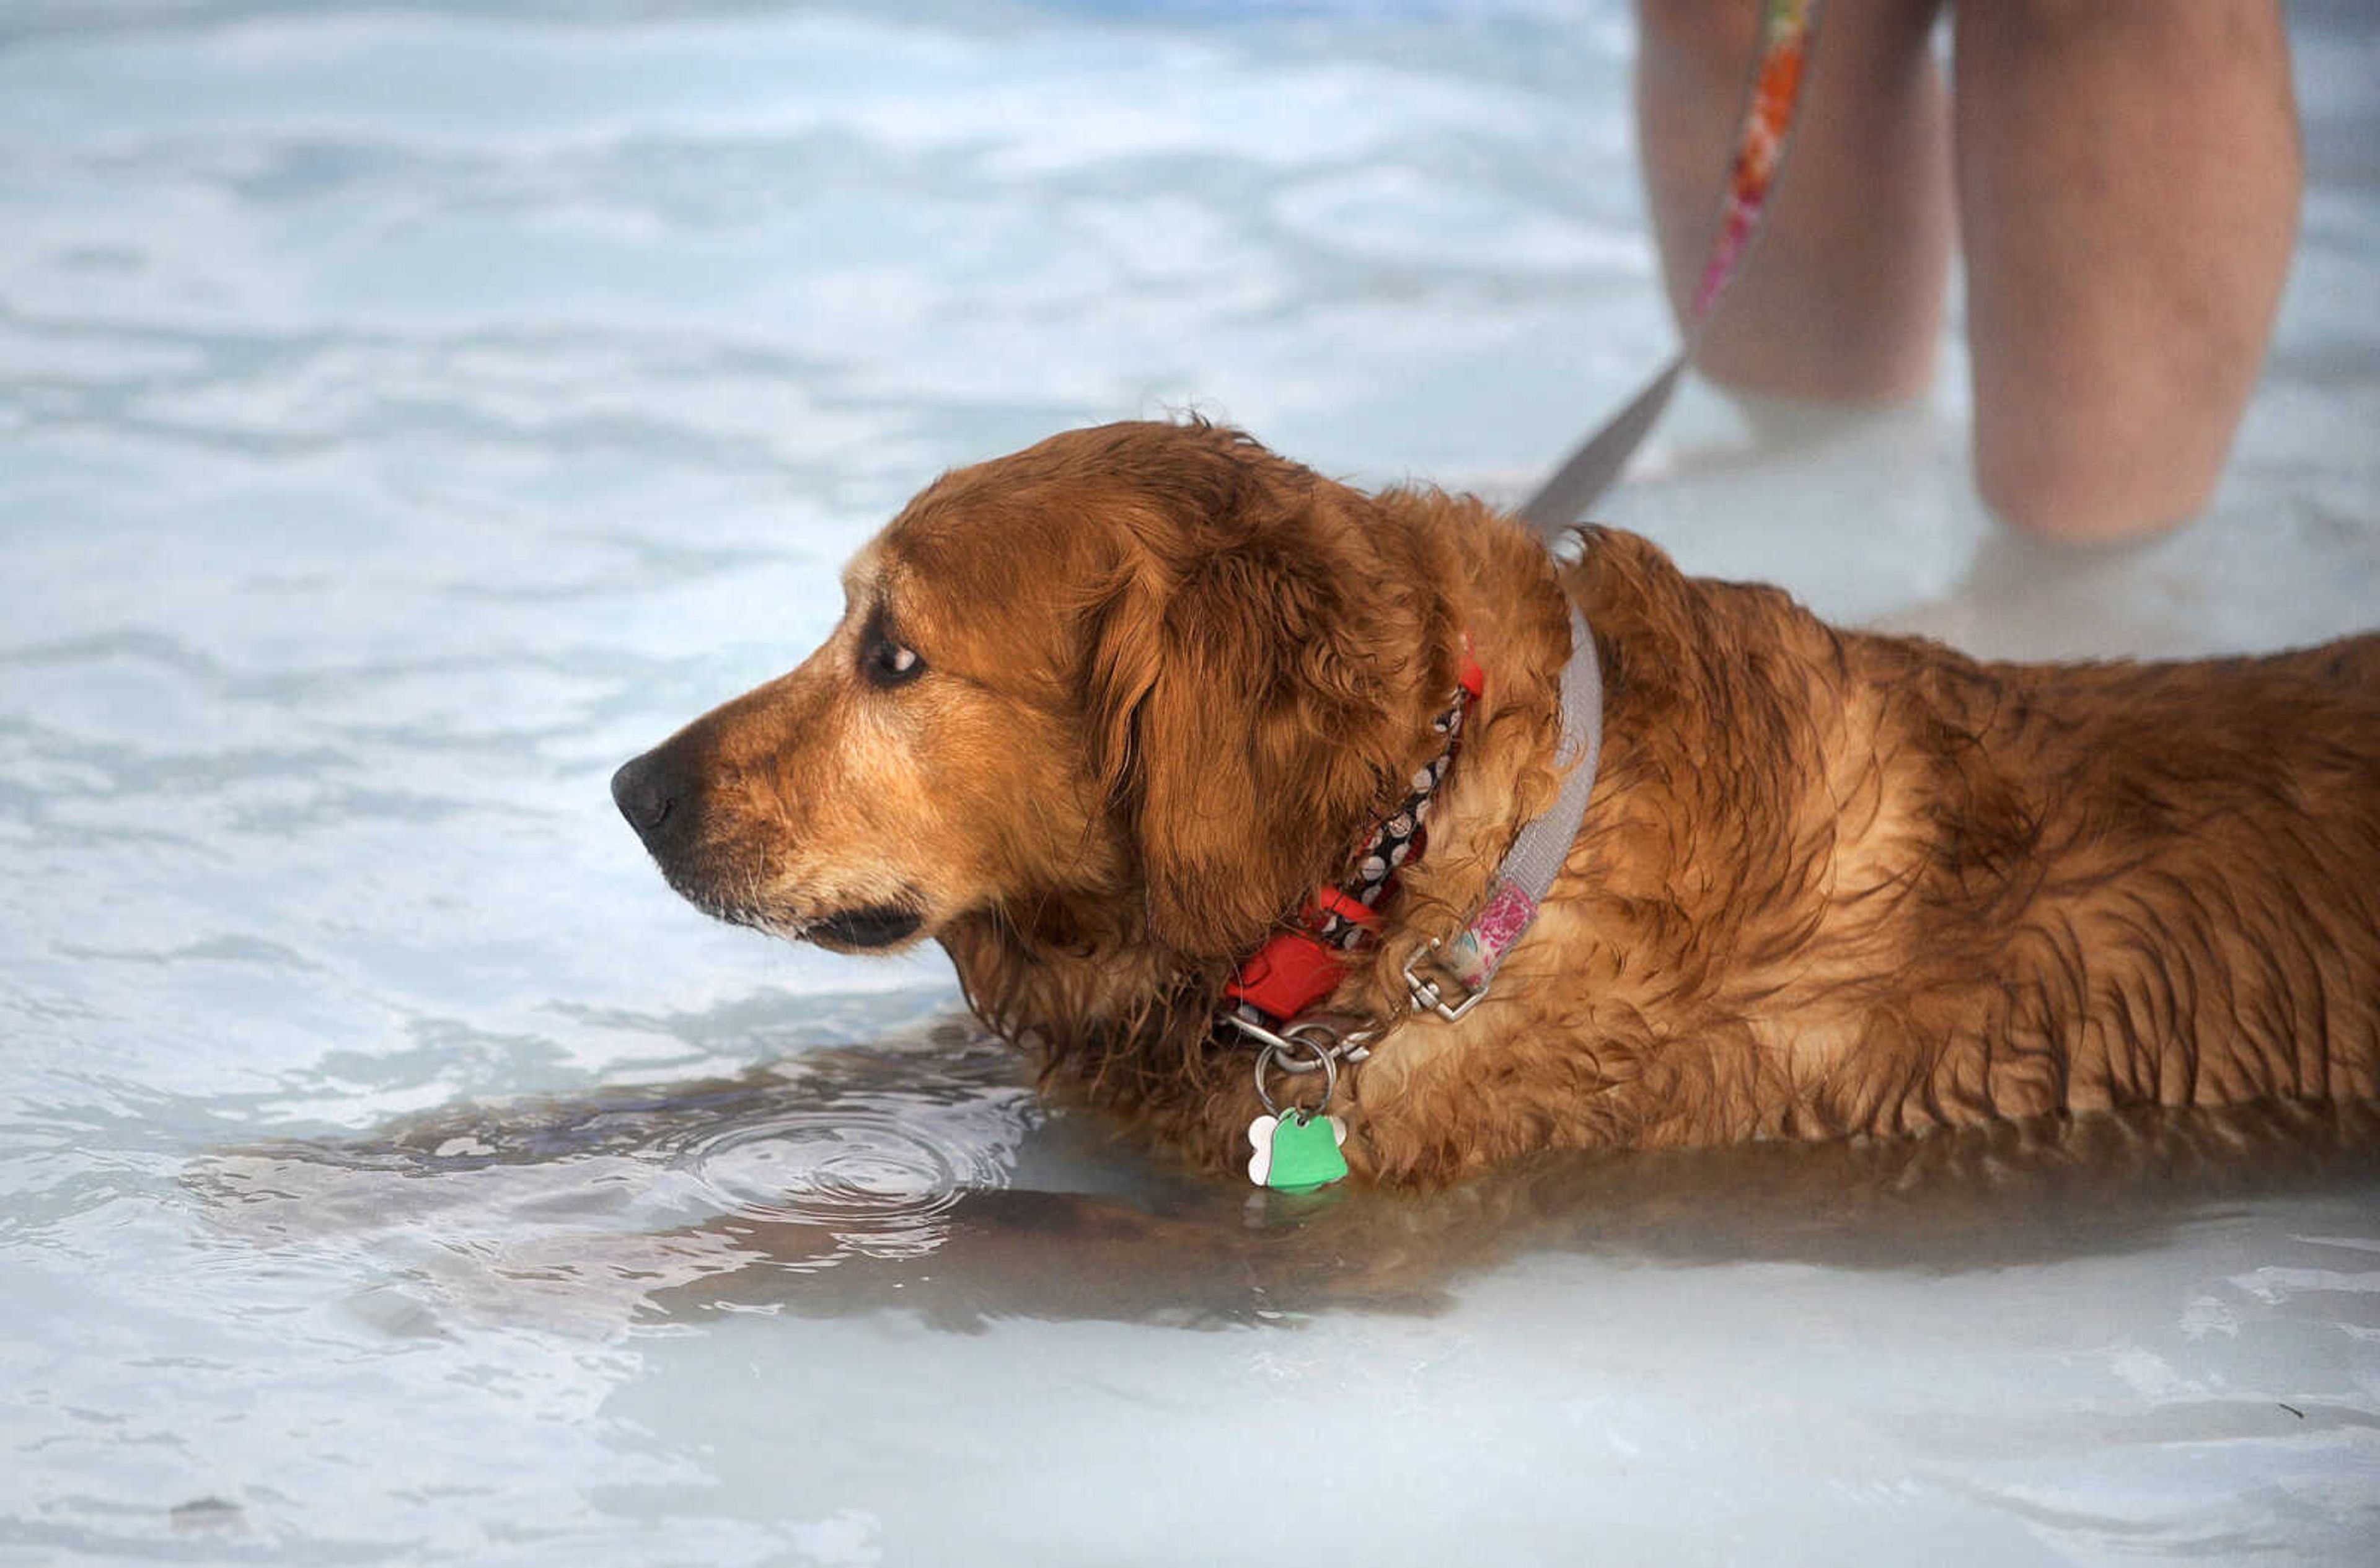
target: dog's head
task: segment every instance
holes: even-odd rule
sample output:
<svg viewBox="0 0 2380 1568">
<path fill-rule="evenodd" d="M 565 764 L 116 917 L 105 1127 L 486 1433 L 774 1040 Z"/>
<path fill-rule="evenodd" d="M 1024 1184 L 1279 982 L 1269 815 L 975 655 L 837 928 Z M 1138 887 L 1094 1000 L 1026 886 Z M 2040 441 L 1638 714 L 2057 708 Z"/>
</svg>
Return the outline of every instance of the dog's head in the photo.
<svg viewBox="0 0 2380 1568">
<path fill-rule="evenodd" d="M 1140 945 L 1195 959 L 1248 949 L 1308 890 L 1336 875 L 1366 823 L 1396 796 L 1430 745 L 1427 723 L 1455 681 L 1458 637 L 1427 540 L 1396 510 L 1273 456 L 1242 434 L 1201 424 L 1134 423 L 1068 432 L 1002 459 L 947 474 L 917 497 L 846 570 L 846 613 L 828 640 L 795 671 L 721 707 L 617 772 L 613 796 L 676 891 L 713 915 L 842 950 L 881 950 L 983 924 L 1091 952 Z"/>
</svg>

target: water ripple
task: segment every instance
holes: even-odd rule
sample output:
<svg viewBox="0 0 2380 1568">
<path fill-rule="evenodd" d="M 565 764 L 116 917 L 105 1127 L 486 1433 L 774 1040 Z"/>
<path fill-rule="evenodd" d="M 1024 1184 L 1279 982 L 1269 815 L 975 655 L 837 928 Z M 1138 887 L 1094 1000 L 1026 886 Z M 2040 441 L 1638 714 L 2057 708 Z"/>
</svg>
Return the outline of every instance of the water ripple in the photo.
<svg viewBox="0 0 2380 1568">
<path fill-rule="evenodd" d="M 965 1193 L 1006 1185 L 1008 1163 L 1002 1149 L 965 1138 L 961 1130 L 890 1100 L 801 1110 L 710 1132 L 687 1143 L 676 1161 L 731 1214 L 754 1221 L 822 1226 L 859 1251 L 905 1253 L 929 1249 L 941 1233 L 937 1222 Z"/>
</svg>

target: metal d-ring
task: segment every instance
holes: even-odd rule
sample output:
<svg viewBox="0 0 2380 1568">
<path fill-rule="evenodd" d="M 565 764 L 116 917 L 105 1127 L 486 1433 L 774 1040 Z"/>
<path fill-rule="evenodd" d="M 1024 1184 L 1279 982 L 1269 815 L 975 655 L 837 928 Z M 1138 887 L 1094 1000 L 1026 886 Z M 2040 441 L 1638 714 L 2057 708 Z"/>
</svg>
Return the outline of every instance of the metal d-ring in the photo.
<svg viewBox="0 0 2380 1568">
<path fill-rule="evenodd" d="M 1309 1073 L 1318 1066 L 1325 1076 L 1321 1100 L 1310 1110 L 1293 1105 L 1291 1112 L 1298 1116 L 1300 1124 L 1326 1112 L 1335 1093 L 1338 1077 L 1336 1052 L 1313 1041 L 1293 1038 L 1266 1043 L 1257 1054 L 1254 1071 L 1256 1088 L 1268 1113 L 1277 1116 L 1283 1114 L 1269 1088 L 1268 1077 L 1269 1070 L 1276 1068 L 1292 1075 Z M 1285 1051 L 1299 1051 L 1310 1053 L 1312 1060 L 1302 1064 L 1290 1060 Z"/>
<path fill-rule="evenodd" d="M 1297 1052 L 1311 1057 L 1318 1051 L 1343 1063 L 1360 1063 L 1368 1056 L 1368 1047 L 1381 1030 L 1348 1015 L 1305 1015 L 1274 1031 L 1237 1011 L 1222 1015 L 1222 1021 L 1261 1049 L 1271 1048 L 1276 1051 L 1275 1068 L 1298 1076 L 1322 1069 L 1319 1060 L 1291 1061 L 1281 1053 Z"/>
</svg>

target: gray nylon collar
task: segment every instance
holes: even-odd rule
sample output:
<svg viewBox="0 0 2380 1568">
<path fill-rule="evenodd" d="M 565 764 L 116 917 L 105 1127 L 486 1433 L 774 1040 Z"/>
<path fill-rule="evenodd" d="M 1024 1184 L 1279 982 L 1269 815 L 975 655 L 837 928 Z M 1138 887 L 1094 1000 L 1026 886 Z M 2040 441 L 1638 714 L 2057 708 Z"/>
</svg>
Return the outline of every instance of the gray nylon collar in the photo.
<svg viewBox="0 0 2380 1568">
<path fill-rule="evenodd" d="M 1574 603 L 1570 606 L 1572 648 L 1560 682 L 1560 733 L 1554 765 L 1569 769 L 1560 793 L 1548 809 L 1524 825 L 1491 879 L 1482 904 L 1462 929 L 1443 942 L 1433 940 L 1406 964 L 1403 974 L 1414 1006 L 1451 1022 L 1468 1012 L 1487 992 L 1505 956 L 1533 924 L 1578 834 L 1597 772 L 1602 739 L 1602 676 L 1594 638 L 1583 612 Z"/>
</svg>

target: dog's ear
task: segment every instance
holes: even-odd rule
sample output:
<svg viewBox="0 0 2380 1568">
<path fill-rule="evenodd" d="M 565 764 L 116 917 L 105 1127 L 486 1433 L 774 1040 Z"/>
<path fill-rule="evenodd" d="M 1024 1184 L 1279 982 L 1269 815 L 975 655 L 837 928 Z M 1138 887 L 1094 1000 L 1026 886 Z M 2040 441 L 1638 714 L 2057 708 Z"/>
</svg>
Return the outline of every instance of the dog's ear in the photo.
<svg viewBox="0 0 2380 1568">
<path fill-rule="evenodd" d="M 1368 499 L 1310 477 L 1288 507 L 1240 528 L 1193 530 L 1201 546 L 1167 560 L 1152 553 L 1135 562 L 1100 606 L 1089 685 L 1089 716 L 1099 765 L 1139 851 L 1151 936 L 1177 952 L 1204 958 L 1248 950 L 1311 889 L 1336 877 L 1378 804 L 1407 769 L 1423 671 L 1433 662 L 1411 591 L 1385 582 L 1377 556 L 1382 540 L 1366 540 Z"/>
</svg>

